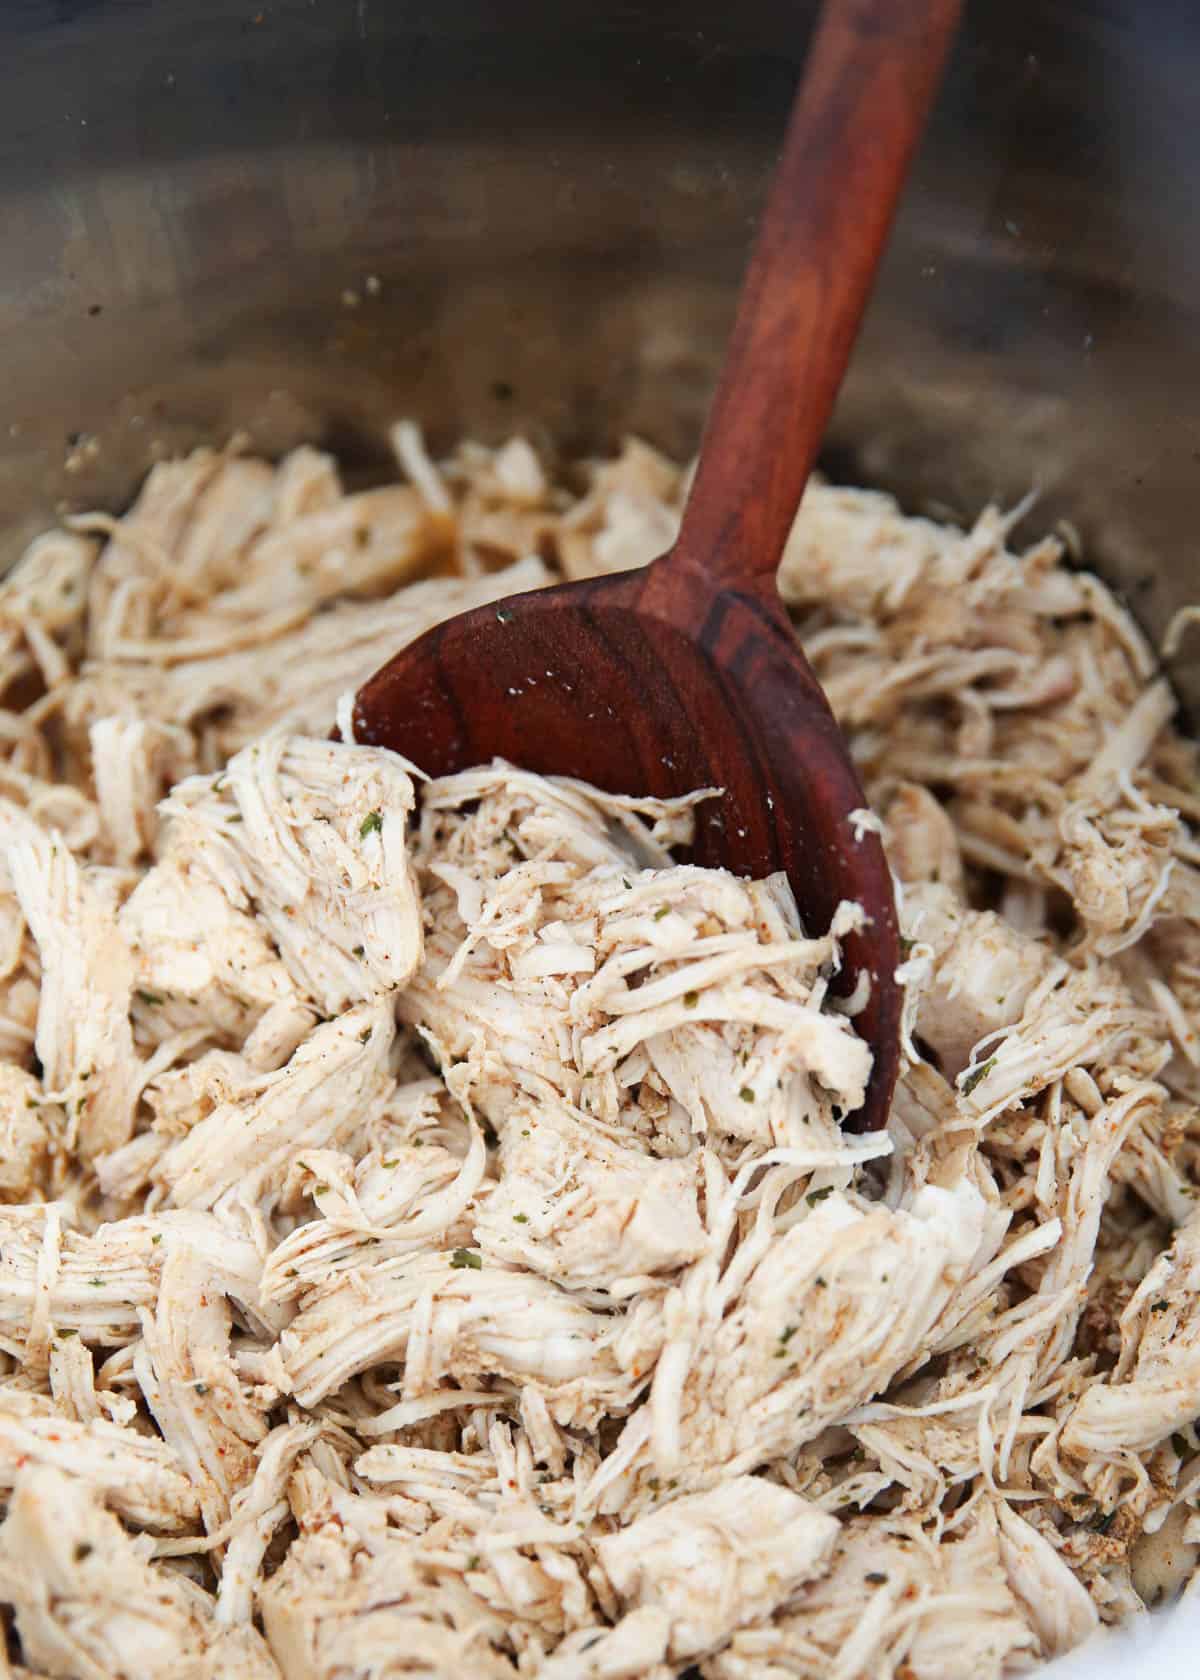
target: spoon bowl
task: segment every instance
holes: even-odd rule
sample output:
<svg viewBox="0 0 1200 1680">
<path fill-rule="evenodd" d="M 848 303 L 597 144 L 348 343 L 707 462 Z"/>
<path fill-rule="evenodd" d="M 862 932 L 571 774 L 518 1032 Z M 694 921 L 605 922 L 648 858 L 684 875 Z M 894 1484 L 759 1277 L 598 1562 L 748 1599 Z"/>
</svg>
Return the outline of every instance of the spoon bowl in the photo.
<svg viewBox="0 0 1200 1680">
<path fill-rule="evenodd" d="M 693 860 L 748 876 L 787 873 L 806 932 L 823 934 L 843 900 L 861 905 L 865 924 L 846 939 L 835 984 L 874 1055 L 865 1103 L 846 1123 L 859 1131 L 885 1125 L 900 1058 L 899 940 L 890 874 L 878 835 L 858 819 L 866 804 L 852 758 L 777 593 L 775 574 L 855 337 L 903 181 L 957 17 L 958 0 L 828 0 L 817 30 L 751 263 L 678 540 L 646 569 L 518 595 L 450 620 L 402 650 L 358 691 L 354 713 L 356 739 L 397 750 L 432 775 L 448 774 L 499 756 L 534 772 L 578 777 L 610 792 L 668 797 L 710 787 L 720 793 L 697 808 Z"/>
</svg>

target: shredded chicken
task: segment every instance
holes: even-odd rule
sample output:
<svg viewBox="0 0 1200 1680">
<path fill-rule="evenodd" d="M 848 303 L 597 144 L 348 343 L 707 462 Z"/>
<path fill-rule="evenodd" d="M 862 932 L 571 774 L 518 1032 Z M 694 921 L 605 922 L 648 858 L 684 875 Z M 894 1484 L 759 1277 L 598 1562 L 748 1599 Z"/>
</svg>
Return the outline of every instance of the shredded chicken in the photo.
<svg viewBox="0 0 1200 1680">
<path fill-rule="evenodd" d="M 342 698 L 398 647 L 449 615 L 515 591 L 643 564 L 674 538 L 688 475 L 640 442 L 560 483 L 524 438 L 434 461 L 408 422 L 393 437 L 406 482 L 347 494 L 329 457 L 303 448 L 274 467 L 229 448 L 157 465 L 124 518 L 94 513 L 35 541 L 0 586 L 0 1591 L 8 1620 L 0 1672 L 76 1680 L 379 1680 L 395 1675 L 492 1680 L 1004 1680 L 1200 1582 L 1200 868 L 1197 760 L 1141 635 L 1120 602 L 1046 540 L 1019 554 L 995 509 L 967 532 L 903 515 L 885 496 L 812 484 L 779 574 L 800 637 L 846 729 L 894 869 L 904 937 L 904 1065 L 886 1132 L 846 1132 L 871 1060 L 833 986 L 857 905 L 819 934 L 802 926 L 786 880 L 744 881 L 682 860 L 705 789 L 675 801 L 615 797 L 497 763 L 438 780 L 349 736 Z"/>
</svg>

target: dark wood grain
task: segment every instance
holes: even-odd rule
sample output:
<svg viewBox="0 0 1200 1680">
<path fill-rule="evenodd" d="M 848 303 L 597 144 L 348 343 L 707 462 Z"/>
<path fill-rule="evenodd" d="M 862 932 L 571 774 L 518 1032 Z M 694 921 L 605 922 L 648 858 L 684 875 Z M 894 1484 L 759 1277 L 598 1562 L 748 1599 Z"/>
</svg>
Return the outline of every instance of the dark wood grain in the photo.
<svg viewBox="0 0 1200 1680">
<path fill-rule="evenodd" d="M 847 1123 L 858 1130 L 883 1126 L 899 1066 L 898 934 L 890 875 L 877 836 L 856 831 L 849 814 L 866 803 L 849 752 L 777 595 L 774 575 L 842 376 L 902 184 L 957 17 L 958 0 L 829 0 L 820 21 L 751 263 L 681 532 L 673 549 L 642 571 L 516 596 L 449 621 L 402 651 L 358 691 L 354 721 L 358 739 L 398 749 L 433 775 L 446 774 L 500 755 L 539 773 L 577 775 L 609 791 L 672 796 L 711 784 L 724 792 L 699 813 L 694 859 L 752 877 L 786 870 L 807 929 L 824 932 L 843 898 L 863 904 L 868 928 L 848 942 L 840 985 L 847 992 L 868 974 L 869 998 L 854 1024 L 874 1050 L 867 1102 Z"/>
</svg>

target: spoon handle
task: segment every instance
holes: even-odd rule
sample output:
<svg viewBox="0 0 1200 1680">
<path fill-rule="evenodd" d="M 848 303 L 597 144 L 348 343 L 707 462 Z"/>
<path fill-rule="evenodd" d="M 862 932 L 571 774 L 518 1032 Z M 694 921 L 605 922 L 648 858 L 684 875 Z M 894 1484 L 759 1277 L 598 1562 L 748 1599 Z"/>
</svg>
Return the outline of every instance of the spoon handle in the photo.
<svg viewBox="0 0 1200 1680">
<path fill-rule="evenodd" d="M 677 543 L 659 565 L 686 565 L 725 585 L 775 573 L 845 370 L 909 164 L 926 119 L 962 0 L 826 0 L 816 28 L 779 163 L 745 277 L 732 336 Z"/>
</svg>

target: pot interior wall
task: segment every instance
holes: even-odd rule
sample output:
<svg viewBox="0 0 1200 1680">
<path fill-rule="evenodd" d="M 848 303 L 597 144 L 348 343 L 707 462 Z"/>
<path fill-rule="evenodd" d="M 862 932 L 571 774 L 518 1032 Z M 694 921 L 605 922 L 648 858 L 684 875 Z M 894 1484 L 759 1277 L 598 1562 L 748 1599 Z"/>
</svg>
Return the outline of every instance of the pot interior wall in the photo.
<svg viewBox="0 0 1200 1680">
<path fill-rule="evenodd" d="M 803 53 L 812 7 L 763 1 L 561 6 L 561 1 L 285 0 L 15 0 L 0 13 L 0 207 L 5 235 L 0 245 L 0 563 L 59 509 L 123 503 L 155 455 L 241 430 L 271 453 L 305 437 L 333 446 L 364 476 L 382 466 L 387 422 L 411 412 L 442 442 L 464 430 L 495 438 L 519 426 L 567 451 L 605 446 L 632 429 L 679 453 L 695 446 L 760 195 Z M 959 45 L 828 444 L 828 470 L 893 489 L 907 505 L 972 515 L 984 501 L 1040 492 L 1028 531 L 1067 521 L 1154 634 L 1199 590 L 1194 553 L 1200 458 L 1200 220 L 1190 194 L 1200 122 L 1200 9 L 1162 0 L 976 0 Z M 1200 665 L 1183 657 L 1174 673 L 1192 705 L 1200 692 Z"/>
</svg>

